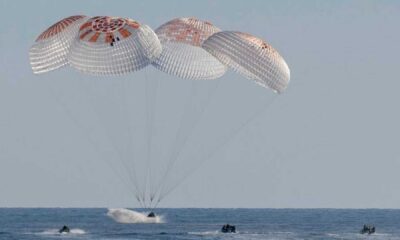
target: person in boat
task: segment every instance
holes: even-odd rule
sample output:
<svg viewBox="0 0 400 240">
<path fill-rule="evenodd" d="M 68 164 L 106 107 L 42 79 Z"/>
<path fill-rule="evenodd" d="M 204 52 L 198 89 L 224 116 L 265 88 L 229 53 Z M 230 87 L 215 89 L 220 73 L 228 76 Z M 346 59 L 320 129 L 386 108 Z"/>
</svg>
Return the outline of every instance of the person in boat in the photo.
<svg viewBox="0 0 400 240">
<path fill-rule="evenodd" d="M 224 225 L 223 226 L 221 230 L 221 232 L 226 233 L 235 233 L 236 231 L 236 227 L 234 225 L 226 224 Z"/>
<path fill-rule="evenodd" d="M 359 232 L 362 234 L 367 234 L 365 233 L 370 234 L 375 233 L 375 227 L 370 225 L 365 225 L 365 223 L 361 231 Z"/>
<path fill-rule="evenodd" d="M 68 226 L 64 225 L 59 231 L 59 233 L 69 233 L 70 231 L 70 230 Z"/>
<path fill-rule="evenodd" d="M 152 218 L 156 217 L 157 216 L 153 213 L 155 212 L 150 212 L 147 216 L 147 217 Z"/>
</svg>

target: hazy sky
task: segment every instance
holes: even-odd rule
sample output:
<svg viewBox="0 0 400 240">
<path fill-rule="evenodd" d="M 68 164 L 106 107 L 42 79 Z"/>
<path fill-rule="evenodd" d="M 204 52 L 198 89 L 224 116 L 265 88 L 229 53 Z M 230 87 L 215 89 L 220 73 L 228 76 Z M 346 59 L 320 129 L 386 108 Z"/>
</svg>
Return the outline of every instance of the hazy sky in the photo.
<svg viewBox="0 0 400 240">
<path fill-rule="evenodd" d="M 107 166 L 98 159 L 99 155 L 69 115 L 52 96 L 48 87 L 44 87 L 43 80 L 67 80 L 87 77 L 70 69 L 66 69 L 35 77 L 30 69 L 28 51 L 38 34 L 55 22 L 65 17 L 76 14 L 121 16 L 133 18 L 154 28 L 175 17 L 193 16 L 210 21 L 222 29 L 245 31 L 265 39 L 283 55 L 291 70 L 291 82 L 286 92 L 276 98 L 269 108 L 246 126 L 161 203 L 160 207 L 271 207 L 400 208 L 400 196 L 399 96 L 400 83 L 398 73 L 400 66 L 400 3 L 396 1 L 215 1 L 88 1 L 30 1 L 0 0 L 0 165 L 0 207 L 59 207 L 138 207 L 137 203 Z M 238 82 L 230 91 L 241 91 L 243 85 L 253 83 L 230 71 L 224 79 L 232 78 Z M 247 98 L 261 91 L 257 87 L 250 88 L 239 97 Z M 144 77 L 135 73 L 123 78 Z M 149 70 L 153 76 L 167 77 Z M 219 132 L 211 127 L 210 132 Z"/>
</svg>

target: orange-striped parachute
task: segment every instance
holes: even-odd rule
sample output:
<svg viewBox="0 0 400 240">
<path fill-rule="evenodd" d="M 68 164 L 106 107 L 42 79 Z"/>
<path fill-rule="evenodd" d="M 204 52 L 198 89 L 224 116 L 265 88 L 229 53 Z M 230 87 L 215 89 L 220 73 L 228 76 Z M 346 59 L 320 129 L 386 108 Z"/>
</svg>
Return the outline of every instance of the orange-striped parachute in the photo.
<svg viewBox="0 0 400 240">
<path fill-rule="evenodd" d="M 270 88 L 278 92 L 283 92 L 289 83 L 290 75 L 290 71 L 287 64 L 278 52 L 267 43 L 261 39 L 247 33 L 227 31 L 215 33 L 205 41 L 202 46 L 205 49 L 222 62 L 236 71 L 250 79 L 252 79 L 262 86 Z"/>
<path fill-rule="evenodd" d="M 210 23 L 193 18 L 177 18 L 166 23 L 156 29 L 156 33 L 162 45 L 163 49 L 161 54 L 153 63 L 154 66 L 160 70 L 179 77 L 190 79 L 215 79 L 221 77 L 226 71 L 226 66 L 213 56 L 201 47 L 204 41 L 212 35 L 220 31 L 221 30 Z"/>
<path fill-rule="evenodd" d="M 38 37 L 30 50 L 30 62 L 34 73 L 44 73 L 58 68 L 68 64 L 68 60 L 67 57 L 69 53 L 71 45 L 75 39 L 81 25 L 88 17 L 81 15 L 77 15 L 66 18 L 54 24 L 41 34 Z"/>
</svg>

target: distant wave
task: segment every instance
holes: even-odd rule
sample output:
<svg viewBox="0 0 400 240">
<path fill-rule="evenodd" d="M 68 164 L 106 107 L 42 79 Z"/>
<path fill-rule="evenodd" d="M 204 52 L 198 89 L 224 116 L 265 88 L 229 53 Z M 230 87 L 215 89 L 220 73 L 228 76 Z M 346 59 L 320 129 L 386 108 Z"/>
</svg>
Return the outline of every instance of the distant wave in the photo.
<svg viewBox="0 0 400 240">
<path fill-rule="evenodd" d="M 271 232 L 256 232 L 242 231 L 238 231 L 235 233 L 222 233 L 219 229 L 214 231 L 191 232 L 186 233 L 189 235 L 193 235 L 208 239 L 241 239 L 264 240 L 268 239 L 273 240 L 293 240 L 304 239 L 299 237 L 295 234 L 296 233 L 283 231 Z"/>
<path fill-rule="evenodd" d="M 144 213 L 138 212 L 131 210 L 122 208 L 118 208 L 116 209 L 108 209 L 107 215 L 115 221 L 119 223 L 133 224 L 136 223 L 163 223 L 163 217 L 161 216 L 151 217 L 147 217 L 148 213 Z"/>
<path fill-rule="evenodd" d="M 216 235 L 221 234 L 221 232 L 216 230 L 217 231 L 213 231 L 197 232 L 188 232 L 189 235 L 194 235 L 203 236 Z"/>
<path fill-rule="evenodd" d="M 400 238 L 399 236 L 393 236 L 392 234 L 386 233 L 376 233 L 369 235 L 357 233 L 326 233 L 327 236 L 331 239 L 349 240 L 360 239 L 382 240 L 399 240 Z"/>
<path fill-rule="evenodd" d="M 79 235 L 86 234 L 86 232 L 85 231 L 81 229 L 76 228 L 74 229 L 70 229 L 70 232 L 68 233 L 59 233 L 59 229 L 49 229 L 39 233 L 37 234 L 44 235 L 75 235 Z"/>
</svg>

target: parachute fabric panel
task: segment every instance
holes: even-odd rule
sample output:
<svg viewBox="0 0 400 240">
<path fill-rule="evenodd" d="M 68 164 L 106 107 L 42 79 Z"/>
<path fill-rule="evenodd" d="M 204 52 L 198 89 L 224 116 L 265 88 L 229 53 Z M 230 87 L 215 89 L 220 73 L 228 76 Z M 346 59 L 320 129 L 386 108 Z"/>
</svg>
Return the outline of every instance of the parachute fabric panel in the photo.
<svg viewBox="0 0 400 240">
<path fill-rule="evenodd" d="M 161 53 L 161 46 L 157 37 L 151 28 L 146 25 L 142 25 L 133 20 L 125 18 L 109 17 L 95 17 L 82 24 L 79 30 L 79 33 L 72 45 L 68 59 L 73 67 L 83 72 L 95 75 L 117 75 L 135 71 L 140 69 L 146 66 Z"/>
<path fill-rule="evenodd" d="M 29 53 L 30 57 L 30 61 L 32 69 L 35 74 L 44 73 L 56 69 L 65 65 L 68 63 L 67 58 L 68 53 L 73 40 L 78 33 L 80 24 L 84 22 L 87 18 L 86 16 L 79 15 L 75 16 L 72 16 L 61 20 L 50 27 L 39 36 L 36 41 L 31 48 Z"/>
<path fill-rule="evenodd" d="M 255 80 L 255 82 L 262 86 L 270 88 L 279 93 L 283 92 L 289 83 L 290 77 L 290 71 L 285 61 L 275 49 L 262 40 L 252 35 L 246 33 L 226 31 L 216 33 L 210 37 L 203 43 L 202 47 L 222 62 L 247 78 Z"/>
<path fill-rule="evenodd" d="M 226 71 L 226 66 L 224 65 L 209 53 L 200 47 L 204 40 L 213 34 L 221 30 L 210 23 L 193 18 L 177 18 L 166 23 L 161 26 L 155 31 L 163 47 L 162 54 L 152 63 L 156 68 L 167 73 L 183 78 L 201 80 L 220 78 Z"/>
</svg>

